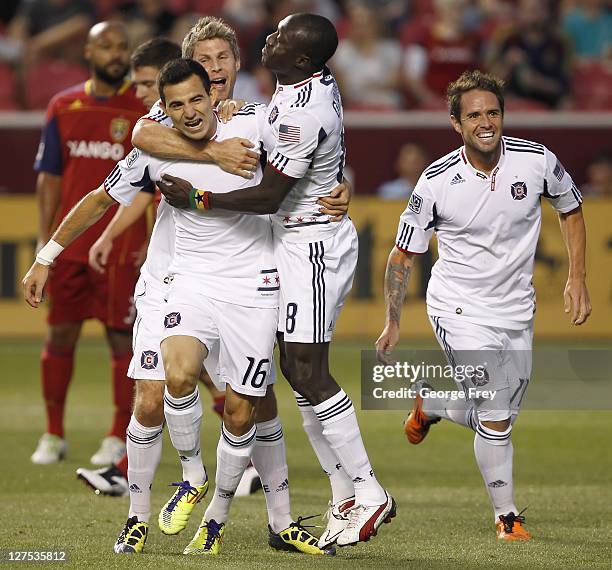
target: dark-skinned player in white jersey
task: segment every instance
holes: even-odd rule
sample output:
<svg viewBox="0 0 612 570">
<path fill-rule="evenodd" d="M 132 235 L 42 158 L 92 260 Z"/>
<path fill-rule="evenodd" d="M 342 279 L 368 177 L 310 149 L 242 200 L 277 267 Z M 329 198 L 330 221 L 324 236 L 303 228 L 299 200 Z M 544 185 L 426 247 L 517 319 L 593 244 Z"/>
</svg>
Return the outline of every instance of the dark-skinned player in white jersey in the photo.
<svg viewBox="0 0 612 570">
<path fill-rule="evenodd" d="M 314 431 L 335 457 L 317 455 L 327 473 L 339 464 L 350 480 L 342 494 L 334 494 L 329 524 L 319 541 L 319 548 L 335 543 L 342 546 L 367 540 L 376 534 L 380 525 L 395 516 L 395 502 L 377 481 L 365 450 L 353 405 L 329 371 L 329 345 L 337 317 L 351 286 L 357 259 L 357 237 L 355 228 L 348 218 L 335 225 L 319 212 L 317 200 L 330 192 L 341 179 L 345 155 L 341 100 L 336 82 L 325 65 L 335 52 L 338 41 L 336 31 L 330 21 L 314 14 L 294 14 L 280 22 L 277 30 L 268 37 L 262 53 L 262 63 L 276 75 L 279 84 L 268 108 L 264 144 L 268 160 L 262 182 L 252 188 L 219 194 L 196 188 L 188 181 L 170 176 L 162 177 L 160 189 L 171 205 L 181 208 L 218 209 L 273 215 L 275 261 L 279 270 L 281 291 L 279 329 L 282 369 L 295 393 L 311 442 Z"/>
</svg>

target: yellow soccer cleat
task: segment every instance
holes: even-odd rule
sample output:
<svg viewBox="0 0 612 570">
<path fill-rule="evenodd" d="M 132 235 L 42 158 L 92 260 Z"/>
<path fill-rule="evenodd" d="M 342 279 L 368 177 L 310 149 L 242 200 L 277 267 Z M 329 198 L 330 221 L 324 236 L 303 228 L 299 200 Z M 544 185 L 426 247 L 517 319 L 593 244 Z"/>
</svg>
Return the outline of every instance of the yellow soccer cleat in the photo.
<svg viewBox="0 0 612 570">
<path fill-rule="evenodd" d="M 182 554 L 189 555 L 218 555 L 220 550 L 222 540 L 225 528 L 225 523 L 218 523 L 212 518 L 209 522 L 202 518 L 202 523 L 194 537 L 184 550 Z"/>
<path fill-rule="evenodd" d="M 301 523 L 305 518 L 299 517 L 297 522 L 292 523 L 289 527 L 277 533 L 273 533 L 272 527 L 268 526 L 269 534 L 268 544 L 276 550 L 295 552 L 299 552 L 314 555 L 335 555 L 336 551 L 334 545 L 329 545 L 322 549 L 318 547 L 318 539 L 307 530 Z"/>
<path fill-rule="evenodd" d="M 170 499 L 162 508 L 159 514 L 158 523 L 161 532 L 168 535 L 175 535 L 184 530 L 195 506 L 206 495 L 208 488 L 208 481 L 205 481 L 203 485 L 195 487 L 191 486 L 188 481 L 180 482 L 170 484 L 178 488 Z"/>
<path fill-rule="evenodd" d="M 127 520 L 124 528 L 121 532 L 114 546 L 114 552 L 118 554 L 127 554 L 142 553 L 147 539 L 149 523 L 138 521 L 138 517 L 134 516 Z"/>
</svg>

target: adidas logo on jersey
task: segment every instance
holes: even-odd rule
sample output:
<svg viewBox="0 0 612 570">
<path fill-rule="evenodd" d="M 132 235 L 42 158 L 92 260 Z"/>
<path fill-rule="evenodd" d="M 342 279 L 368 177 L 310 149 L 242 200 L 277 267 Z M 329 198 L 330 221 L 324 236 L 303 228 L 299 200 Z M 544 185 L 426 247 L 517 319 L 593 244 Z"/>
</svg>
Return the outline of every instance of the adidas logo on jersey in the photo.
<svg viewBox="0 0 612 570">
<path fill-rule="evenodd" d="M 465 182 L 465 180 L 458 172 L 452 179 L 450 183 L 450 185 L 458 184 L 461 183 Z"/>
</svg>

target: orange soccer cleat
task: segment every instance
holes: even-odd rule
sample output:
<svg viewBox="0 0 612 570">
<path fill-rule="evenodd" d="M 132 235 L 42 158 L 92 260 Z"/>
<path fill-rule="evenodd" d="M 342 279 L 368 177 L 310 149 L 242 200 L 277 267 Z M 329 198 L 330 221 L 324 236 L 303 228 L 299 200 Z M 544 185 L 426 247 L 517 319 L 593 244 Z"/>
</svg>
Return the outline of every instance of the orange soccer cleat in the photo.
<svg viewBox="0 0 612 570">
<path fill-rule="evenodd" d="M 414 406 L 404 423 L 404 431 L 409 442 L 415 445 L 421 443 L 428 433 L 431 425 L 439 422 L 441 418 L 430 419 L 423 411 L 423 400 L 419 389 L 414 400 Z M 427 385 L 422 386 L 427 387 Z"/>
<path fill-rule="evenodd" d="M 514 514 L 514 512 L 511 512 L 506 515 L 500 515 L 496 524 L 496 532 L 498 540 L 511 541 L 526 541 L 531 539 L 531 534 L 524 528 L 525 518 L 524 516 Z"/>
</svg>

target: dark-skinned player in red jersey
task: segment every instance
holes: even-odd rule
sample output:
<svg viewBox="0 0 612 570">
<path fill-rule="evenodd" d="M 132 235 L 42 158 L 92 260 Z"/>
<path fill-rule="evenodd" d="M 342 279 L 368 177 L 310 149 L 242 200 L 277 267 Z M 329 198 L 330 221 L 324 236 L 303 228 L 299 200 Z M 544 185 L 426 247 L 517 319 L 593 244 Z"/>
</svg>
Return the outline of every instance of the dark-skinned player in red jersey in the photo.
<svg viewBox="0 0 612 570">
<path fill-rule="evenodd" d="M 88 250 L 114 215 L 113 208 L 78 241 L 70 247 L 53 267 L 47 293 L 50 300 L 47 337 L 41 359 L 42 384 L 47 416 L 47 427 L 31 459 L 38 464 L 54 463 L 65 457 L 67 446 L 64 436 L 64 404 L 72 376 L 74 352 L 84 320 L 94 317 L 103 323 L 111 355 L 115 411 L 112 425 L 98 452 L 93 455 L 92 463 L 100 465 L 111 463 L 125 452 L 124 436 L 130 417 L 133 385 L 125 376 L 131 357 L 131 331 L 134 315 L 131 297 L 138 274 L 134 262 L 146 239 L 146 221 L 143 217 L 120 237 L 105 275 L 98 275 L 88 267 Z M 120 23 L 102 21 L 90 29 L 84 53 L 92 72 L 89 80 L 59 93 L 50 101 L 35 166 L 38 172 L 37 189 L 40 209 L 39 246 L 48 240 L 54 227 L 83 196 L 103 179 L 110 169 L 131 150 L 130 136 L 133 126 L 145 110 L 126 77 L 129 67 L 129 49 L 126 31 Z"/>
</svg>

